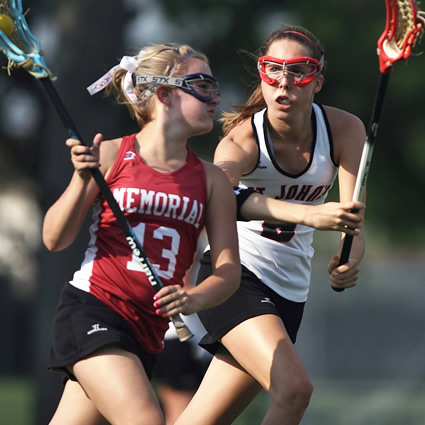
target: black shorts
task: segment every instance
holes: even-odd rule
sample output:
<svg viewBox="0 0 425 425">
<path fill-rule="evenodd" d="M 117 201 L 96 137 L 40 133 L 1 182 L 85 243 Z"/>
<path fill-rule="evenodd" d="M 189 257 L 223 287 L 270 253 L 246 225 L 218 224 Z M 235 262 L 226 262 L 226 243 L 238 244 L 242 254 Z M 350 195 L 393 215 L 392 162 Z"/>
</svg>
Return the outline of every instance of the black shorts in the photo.
<svg viewBox="0 0 425 425">
<path fill-rule="evenodd" d="M 176 390 L 196 391 L 200 384 L 211 360 L 211 356 L 191 341 L 181 342 L 176 338 L 172 338 L 164 340 L 164 350 L 159 355 L 153 371 L 152 377 L 160 382 L 169 386 Z"/>
<path fill-rule="evenodd" d="M 104 304 L 93 295 L 66 283 L 61 293 L 52 328 L 52 343 L 49 358 L 48 367 L 51 371 L 65 373 L 71 380 L 77 380 L 66 367 L 88 356 L 97 350 L 108 345 L 114 345 L 119 346 L 139 357 L 149 378 L 150 378 L 157 354 L 147 353 L 134 337 L 131 329 L 125 319 L 119 314 Z"/>
<path fill-rule="evenodd" d="M 214 354 L 219 346 L 219 341 L 223 336 L 237 325 L 250 318 L 266 314 L 274 314 L 280 317 L 292 342 L 295 343 L 299 327 L 302 319 L 305 303 L 299 303 L 288 300 L 275 293 L 274 291 L 264 284 L 251 272 L 246 267 L 242 266 L 242 275 L 239 289 L 227 300 L 223 303 L 210 309 L 198 312 L 199 318 L 207 331 L 207 335 L 202 338 L 199 345 L 204 348 L 212 354 Z M 210 253 L 206 252 L 201 259 L 201 264 L 197 281 L 198 284 L 212 274 Z"/>
</svg>

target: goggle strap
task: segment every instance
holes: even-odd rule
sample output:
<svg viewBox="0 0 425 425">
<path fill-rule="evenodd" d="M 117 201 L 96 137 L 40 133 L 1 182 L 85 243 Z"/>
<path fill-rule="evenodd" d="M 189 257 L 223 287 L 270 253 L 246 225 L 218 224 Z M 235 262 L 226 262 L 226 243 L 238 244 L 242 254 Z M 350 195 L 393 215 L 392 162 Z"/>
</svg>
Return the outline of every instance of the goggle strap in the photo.
<svg viewBox="0 0 425 425">
<path fill-rule="evenodd" d="M 184 80 L 185 79 L 166 76 L 137 76 L 136 79 L 136 84 L 153 84 L 164 85 L 162 84 L 178 87 L 183 87 L 185 82 Z"/>
<path fill-rule="evenodd" d="M 194 80 L 203 81 L 201 80 L 209 81 L 219 86 L 218 80 L 211 76 L 207 74 L 198 73 L 186 75 L 182 78 L 178 78 L 166 76 L 136 76 L 136 84 L 145 84 L 166 85 L 175 87 L 179 88 L 188 93 L 193 95 L 198 99 L 204 102 L 209 102 L 212 98 L 212 96 L 203 97 L 196 93 L 190 85 L 190 81 Z M 155 87 L 150 87 L 152 88 L 148 88 L 141 93 L 141 98 L 145 99 L 155 93 Z"/>
<path fill-rule="evenodd" d="M 261 66 L 265 62 L 269 62 L 281 65 L 288 65 L 304 63 L 314 65 L 322 69 L 324 60 L 323 55 L 318 61 L 316 58 L 308 57 L 299 57 L 291 59 L 286 59 L 288 60 L 278 58 L 271 56 L 266 55 L 258 58 L 258 62 Z"/>
<path fill-rule="evenodd" d="M 296 35 L 304 37 L 307 40 L 313 45 L 315 49 L 319 54 L 321 57 L 322 55 L 322 54 L 318 46 L 311 38 L 304 34 L 300 32 L 292 30 L 286 30 L 282 33 L 287 34 L 296 34 Z"/>
<path fill-rule="evenodd" d="M 162 84 L 178 87 L 184 87 L 192 80 L 204 80 L 212 82 L 218 86 L 218 81 L 212 76 L 200 73 L 187 75 L 182 78 L 178 78 L 166 76 L 136 76 L 136 84 L 153 84 L 164 85 Z"/>
</svg>

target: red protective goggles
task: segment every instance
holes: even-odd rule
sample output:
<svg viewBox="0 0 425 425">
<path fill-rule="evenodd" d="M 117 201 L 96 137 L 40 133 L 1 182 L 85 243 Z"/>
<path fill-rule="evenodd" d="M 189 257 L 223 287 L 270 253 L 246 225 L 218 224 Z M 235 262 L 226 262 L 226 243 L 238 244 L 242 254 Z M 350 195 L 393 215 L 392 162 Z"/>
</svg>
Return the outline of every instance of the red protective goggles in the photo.
<svg viewBox="0 0 425 425">
<path fill-rule="evenodd" d="M 258 59 L 258 68 L 261 79 L 269 85 L 274 85 L 284 76 L 294 83 L 294 85 L 302 87 L 312 82 L 321 71 L 323 67 L 323 55 L 320 60 L 310 57 L 299 57 L 291 59 L 281 59 L 270 56 L 263 56 Z"/>
</svg>

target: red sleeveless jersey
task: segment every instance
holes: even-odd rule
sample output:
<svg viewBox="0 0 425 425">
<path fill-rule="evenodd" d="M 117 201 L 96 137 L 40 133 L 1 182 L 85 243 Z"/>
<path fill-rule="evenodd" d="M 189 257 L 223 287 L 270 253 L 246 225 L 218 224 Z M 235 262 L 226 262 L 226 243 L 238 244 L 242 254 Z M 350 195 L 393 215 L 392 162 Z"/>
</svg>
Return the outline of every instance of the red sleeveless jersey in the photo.
<svg viewBox="0 0 425 425">
<path fill-rule="evenodd" d="M 177 284 L 183 285 L 183 278 L 192 263 L 199 235 L 204 225 L 207 191 L 205 171 L 201 160 L 188 148 L 187 159 L 183 166 L 174 172 L 166 173 L 157 172 L 144 163 L 140 156 L 135 152 L 135 134 L 123 138 L 118 154 L 107 181 L 115 198 L 130 224 L 164 285 Z M 168 328 L 168 320 L 156 315 L 153 305 L 154 290 L 137 261 L 132 258 L 132 253 L 123 233 L 104 197 L 100 193 L 93 207 L 93 223 L 90 228 L 90 239 L 81 268 L 75 273 L 71 284 L 80 289 L 91 293 L 126 319 L 133 330 L 136 337 L 146 351 L 153 353 L 162 351 L 164 334 Z"/>
</svg>

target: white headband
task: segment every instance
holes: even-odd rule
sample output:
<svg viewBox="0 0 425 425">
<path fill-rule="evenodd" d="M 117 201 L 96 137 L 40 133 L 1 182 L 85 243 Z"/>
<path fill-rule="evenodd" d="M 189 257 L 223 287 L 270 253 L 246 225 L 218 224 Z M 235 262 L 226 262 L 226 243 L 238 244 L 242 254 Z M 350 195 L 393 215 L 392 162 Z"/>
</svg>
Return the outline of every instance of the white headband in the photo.
<svg viewBox="0 0 425 425">
<path fill-rule="evenodd" d="M 124 78 L 124 90 L 127 95 L 133 103 L 137 103 L 138 99 L 134 92 L 134 88 L 132 80 L 132 75 L 137 68 L 140 58 L 144 55 L 145 51 L 141 50 L 137 57 L 125 56 L 121 59 L 120 64 L 113 67 L 104 75 L 88 87 L 87 88 L 88 92 L 93 95 L 99 92 L 109 85 L 112 80 L 113 76 L 118 69 L 123 69 L 127 71 L 127 72 Z"/>
</svg>

